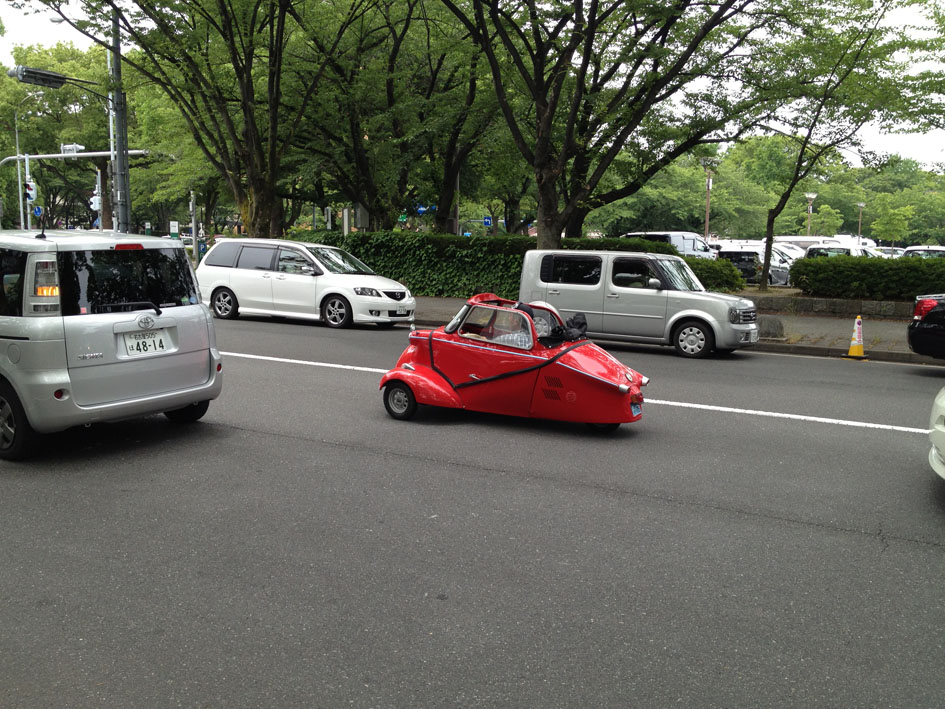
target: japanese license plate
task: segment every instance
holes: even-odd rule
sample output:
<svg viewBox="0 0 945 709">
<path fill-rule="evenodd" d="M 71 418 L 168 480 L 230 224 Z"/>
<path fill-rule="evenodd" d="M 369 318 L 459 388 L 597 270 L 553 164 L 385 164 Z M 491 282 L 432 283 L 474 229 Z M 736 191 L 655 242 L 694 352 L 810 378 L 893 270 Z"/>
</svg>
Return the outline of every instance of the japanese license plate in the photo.
<svg viewBox="0 0 945 709">
<path fill-rule="evenodd" d="M 407 312 L 406 306 L 401 305 L 396 307 L 396 313 L 399 315 L 405 315 Z"/>
<path fill-rule="evenodd" d="M 759 334 L 758 330 L 753 330 L 750 335 L 750 342 L 753 343 L 757 343 L 759 340 Z"/>
<path fill-rule="evenodd" d="M 634 417 L 642 413 L 642 405 L 635 403 L 631 403 L 631 413 Z"/>
<path fill-rule="evenodd" d="M 124 338 L 126 349 L 129 356 L 138 356 L 168 351 L 169 343 L 167 340 L 165 329 L 157 329 L 139 332 L 125 333 Z"/>
</svg>

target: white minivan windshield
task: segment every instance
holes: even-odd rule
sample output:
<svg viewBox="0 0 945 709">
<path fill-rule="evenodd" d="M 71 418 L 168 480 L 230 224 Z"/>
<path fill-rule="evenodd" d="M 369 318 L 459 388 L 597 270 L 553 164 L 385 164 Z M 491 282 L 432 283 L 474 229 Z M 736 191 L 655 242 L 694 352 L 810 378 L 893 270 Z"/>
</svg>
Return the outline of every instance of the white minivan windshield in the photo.
<svg viewBox="0 0 945 709">
<path fill-rule="evenodd" d="M 704 292 L 705 288 L 691 269 L 684 261 L 666 259 L 660 261 L 660 266 L 667 277 L 671 288 L 676 290 Z"/>
<path fill-rule="evenodd" d="M 310 245 L 305 245 L 309 252 L 313 254 L 319 263 L 331 273 L 342 274 L 375 275 L 374 271 L 354 256 L 341 249 L 329 247 Z"/>
</svg>

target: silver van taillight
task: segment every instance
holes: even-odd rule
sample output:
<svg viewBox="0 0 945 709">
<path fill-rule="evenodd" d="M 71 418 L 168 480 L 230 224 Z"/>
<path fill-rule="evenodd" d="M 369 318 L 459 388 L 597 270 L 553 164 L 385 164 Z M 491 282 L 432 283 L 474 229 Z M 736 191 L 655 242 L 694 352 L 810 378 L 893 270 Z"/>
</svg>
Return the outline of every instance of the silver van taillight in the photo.
<svg viewBox="0 0 945 709">
<path fill-rule="evenodd" d="M 30 311 L 39 314 L 56 313 L 60 312 L 58 267 L 55 260 L 38 260 L 34 262 L 33 282 L 32 291 L 29 295 Z"/>
</svg>

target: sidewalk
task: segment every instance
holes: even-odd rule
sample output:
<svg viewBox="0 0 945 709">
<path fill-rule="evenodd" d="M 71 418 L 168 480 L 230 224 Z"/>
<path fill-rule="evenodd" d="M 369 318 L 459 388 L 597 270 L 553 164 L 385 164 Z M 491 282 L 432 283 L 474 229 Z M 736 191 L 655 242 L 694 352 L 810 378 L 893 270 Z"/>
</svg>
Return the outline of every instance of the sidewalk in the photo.
<svg viewBox="0 0 945 709">
<path fill-rule="evenodd" d="M 752 350 L 829 357 L 842 357 L 848 353 L 856 316 L 806 314 L 760 310 L 758 319 L 761 338 Z M 910 319 L 896 318 L 882 318 L 862 314 L 864 353 L 870 360 L 945 366 L 945 360 L 939 360 L 912 353 L 907 344 L 907 329 Z M 417 297 L 416 325 L 421 328 L 446 324 L 465 302 L 463 298 L 445 298 Z"/>
</svg>

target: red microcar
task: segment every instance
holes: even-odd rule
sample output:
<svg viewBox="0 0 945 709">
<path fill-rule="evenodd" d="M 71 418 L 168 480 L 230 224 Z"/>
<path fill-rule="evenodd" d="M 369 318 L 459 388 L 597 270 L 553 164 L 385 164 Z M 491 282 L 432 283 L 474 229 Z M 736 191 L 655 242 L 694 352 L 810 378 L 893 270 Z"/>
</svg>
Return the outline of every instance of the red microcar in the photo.
<svg viewBox="0 0 945 709">
<path fill-rule="evenodd" d="M 546 303 L 523 304 L 482 293 L 471 298 L 448 324 L 433 330 L 411 331 L 408 345 L 395 366 L 380 381 L 386 411 L 395 419 L 406 420 L 413 416 L 419 404 L 515 416 L 581 422 L 599 430 L 615 430 L 621 423 L 638 421 L 642 415 L 642 388 L 649 380 L 584 337 L 586 327 L 580 314 L 564 323 L 554 307 Z"/>
</svg>

